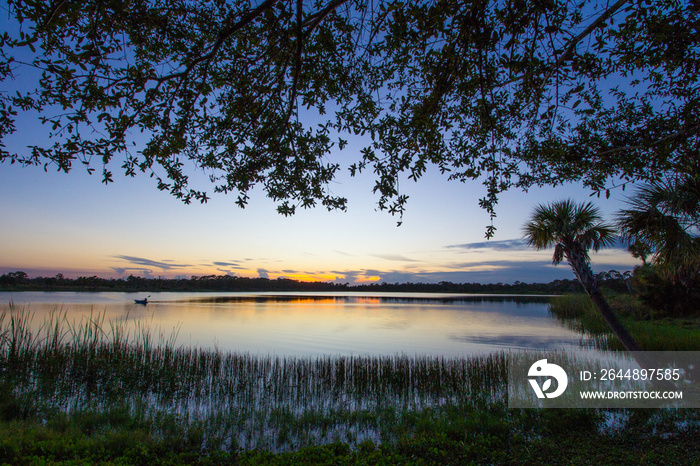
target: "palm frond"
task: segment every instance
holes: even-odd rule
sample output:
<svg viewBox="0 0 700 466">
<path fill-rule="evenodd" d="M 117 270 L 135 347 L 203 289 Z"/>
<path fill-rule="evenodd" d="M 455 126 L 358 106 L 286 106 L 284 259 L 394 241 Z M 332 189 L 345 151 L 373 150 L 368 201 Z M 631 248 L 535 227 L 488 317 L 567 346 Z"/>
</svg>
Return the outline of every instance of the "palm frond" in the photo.
<svg viewBox="0 0 700 466">
<path fill-rule="evenodd" d="M 596 251 L 603 247 L 612 245 L 617 238 L 615 228 L 603 222 L 599 209 L 591 203 L 579 204 L 570 199 L 545 205 L 541 204 L 536 207 L 530 220 L 523 228 L 523 232 L 528 244 L 538 250 L 554 247 L 553 263 L 558 265 L 564 258 L 569 256 L 570 248 L 576 247 L 588 261 L 587 250 L 592 249 Z"/>
<path fill-rule="evenodd" d="M 565 256 L 565 249 L 563 244 L 560 243 L 555 246 L 554 251 L 552 262 L 555 265 L 559 265 L 557 264 L 561 263 Z"/>
<path fill-rule="evenodd" d="M 700 262 L 700 249 L 697 245 L 698 231 L 700 224 L 700 180 L 691 177 L 667 179 L 663 181 L 639 187 L 632 198 L 627 201 L 628 208 L 620 211 L 616 217 L 616 223 L 620 230 L 623 240 L 631 247 L 636 250 L 640 248 L 651 253 L 653 263 L 663 266 L 669 270 L 678 269 Z"/>
</svg>

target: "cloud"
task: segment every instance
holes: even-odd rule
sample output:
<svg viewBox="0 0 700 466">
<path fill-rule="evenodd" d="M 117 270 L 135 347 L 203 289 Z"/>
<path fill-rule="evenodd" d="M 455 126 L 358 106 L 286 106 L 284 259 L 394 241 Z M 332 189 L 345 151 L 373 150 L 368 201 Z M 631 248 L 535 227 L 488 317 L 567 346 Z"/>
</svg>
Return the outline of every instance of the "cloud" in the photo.
<svg viewBox="0 0 700 466">
<path fill-rule="evenodd" d="M 441 282 L 464 283 L 513 283 L 517 281 L 528 283 L 547 283 L 555 280 L 568 279 L 575 279 L 571 267 L 565 263 L 555 266 L 548 260 L 543 261 L 491 261 L 458 263 L 449 266 L 451 270 L 435 271 L 422 271 L 410 272 L 403 270 L 379 270 L 369 269 L 360 271 L 354 270 L 349 271 L 335 270 L 331 273 L 338 275 L 336 282 L 341 283 L 362 283 L 368 277 L 380 277 L 377 283 L 437 283 Z M 634 265 L 619 263 L 592 264 L 594 273 L 613 269 L 623 271 L 632 269 Z"/>
<path fill-rule="evenodd" d="M 415 262 L 418 262 L 415 260 L 401 255 L 393 254 L 372 254 L 371 256 L 391 261 Z"/>
<path fill-rule="evenodd" d="M 192 267 L 192 264 L 183 264 L 171 263 L 163 261 L 156 261 L 144 258 L 122 255 L 118 255 L 114 256 L 111 256 L 117 259 L 125 261 L 138 266 L 154 267 L 159 268 L 165 271 L 172 269 L 179 268 Z M 130 267 L 125 267 L 124 270 L 130 270 L 136 268 Z"/>
<path fill-rule="evenodd" d="M 132 275 L 136 274 L 137 275 L 141 274 L 145 277 L 152 277 L 153 271 L 152 269 L 138 268 L 115 267 L 111 267 L 111 269 L 121 276 L 128 275 L 126 274 Z"/>
<path fill-rule="evenodd" d="M 261 268 L 257 270 L 257 271 L 260 278 L 264 278 L 269 279 L 269 271 Z"/>
<path fill-rule="evenodd" d="M 552 264 L 551 260 L 535 261 L 519 260 L 494 260 L 490 261 L 474 261 L 446 264 L 442 267 L 449 269 L 459 269 L 463 271 L 475 271 L 496 270 L 506 268 L 521 268 L 523 267 L 530 268 L 534 266 L 538 267 L 551 266 Z M 566 265 L 565 261 L 562 265 Z"/>
<path fill-rule="evenodd" d="M 358 271 L 331 271 L 331 273 L 336 275 L 335 282 L 340 283 L 348 283 L 352 284 L 356 282 L 357 276 L 362 273 Z"/>
<path fill-rule="evenodd" d="M 530 267 L 510 268 L 506 267 L 492 270 L 451 271 L 429 272 L 419 272 L 411 273 L 399 271 L 388 271 L 384 272 L 376 271 L 380 278 L 379 282 L 394 283 L 437 283 L 441 282 L 464 283 L 512 283 L 516 281 L 529 282 L 548 282 L 558 279 L 568 279 L 575 278 L 569 267 L 552 267 L 534 266 Z"/>
<path fill-rule="evenodd" d="M 529 248 L 526 240 L 522 239 L 512 239 L 508 240 L 494 241 L 479 242 L 451 245 L 446 246 L 446 248 L 463 249 L 490 249 L 503 251 L 504 250 L 528 250 Z"/>
<path fill-rule="evenodd" d="M 511 251 L 532 250 L 526 239 L 509 239 L 509 240 L 477 242 L 451 245 L 445 247 L 449 249 L 464 249 L 468 250 L 489 249 L 499 251 Z M 605 249 L 626 249 L 626 247 L 619 237 L 615 237 L 612 245 Z"/>
<path fill-rule="evenodd" d="M 240 265 L 238 262 L 225 262 L 217 261 L 212 263 L 214 264 L 214 265 L 222 267 L 232 266 L 237 267 Z"/>
</svg>

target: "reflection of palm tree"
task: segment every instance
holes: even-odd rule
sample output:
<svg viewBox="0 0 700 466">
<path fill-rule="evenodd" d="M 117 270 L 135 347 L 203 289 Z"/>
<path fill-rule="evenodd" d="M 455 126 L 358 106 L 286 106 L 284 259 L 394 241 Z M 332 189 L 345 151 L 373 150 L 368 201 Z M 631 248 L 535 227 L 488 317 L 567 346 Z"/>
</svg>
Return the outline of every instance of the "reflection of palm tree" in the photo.
<svg viewBox="0 0 700 466">
<path fill-rule="evenodd" d="M 643 251 L 652 257 L 652 263 L 659 266 L 674 278 L 683 281 L 684 277 L 696 273 L 700 262 L 700 239 L 697 234 L 700 227 L 700 178 L 687 177 L 683 179 L 674 179 L 643 186 L 637 190 L 636 195 L 628 201 L 629 208 L 618 212 L 617 222 L 623 237 L 628 243 L 631 252 Z"/>
<path fill-rule="evenodd" d="M 531 220 L 524 226 L 524 233 L 529 245 L 538 250 L 554 247 L 553 264 L 558 264 L 565 258 L 589 296 L 613 332 L 629 351 L 640 351 L 640 348 L 613 312 L 602 294 L 590 267 L 589 249 L 596 251 L 603 247 L 611 245 L 615 239 L 615 231 L 612 226 L 604 224 L 597 208 L 590 203 L 577 205 L 572 200 L 566 200 L 536 207 Z"/>
</svg>

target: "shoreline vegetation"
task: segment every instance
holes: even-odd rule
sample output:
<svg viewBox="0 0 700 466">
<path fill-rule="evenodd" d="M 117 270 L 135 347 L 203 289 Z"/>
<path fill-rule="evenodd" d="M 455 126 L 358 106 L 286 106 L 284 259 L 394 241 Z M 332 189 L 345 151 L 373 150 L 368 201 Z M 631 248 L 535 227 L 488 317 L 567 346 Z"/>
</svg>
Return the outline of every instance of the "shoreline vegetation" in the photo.
<svg viewBox="0 0 700 466">
<path fill-rule="evenodd" d="M 687 464 L 700 460 L 700 411 L 692 410 L 507 409 L 505 354 L 458 358 L 390 356 L 360 357 L 280 358 L 176 346 L 174 337 L 126 321 L 107 321 L 101 313 L 71 324 L 60 311 L 50 315 L 38 332 L 30 331 L 31 310 L 14 308 L 0 315 L 0 463 L 27 464 L 42 462 L 73 464 L 310 464 L 528 464 L 533 462 L 579 464 Z M 553 298 L 553 313 L 581 330 L 600 336 L 595 342 L 600 348 L 616 349 L 604 329 L 593 327 L 582 295 Z M 625 296 L 612 299 L 613 307 L 630 323 L 651 324 L 642 331 L 655 334 L 656 324 Z M 664 345 L 686 333 L 689 344 L 700 341 L 697 324 L 664 319 L 677 332 L 654 343 Z"/>
<path fill-rule="evenodd" d="M 85 291 L 96 292 L 103 291 L 126 292 L 222 292 L 251 291 L 270 292 L 277 291 L 294 292 L 324 291 L 337 292 L 345 291 L 366 292 L 421 292 L 468 293 L 521 294 L 558 294 L 583 292 L 583 288 L 577 280 L 558 279 L 548 283 L 525 283 L 518 281 L 511 284 L 503 283 L 454 283 L 450 282 L 428 283 L 372 283 L 360 285 L 351 285 L 347 283 L 321 282 L 306 282 L 283 278 L 274 279 L 262 278 L 251 278 L 226 275 L 193 276 L 189 278 L 146 278 L 131 275 L 125 278 L 107 279 L 94 276 L 90 277 L 66 278 L 61 273 L 53 277 L 39 277 L 31 278 L 24 272 L 18 271 L 0 275 L 0 291 Z M 628 290 L 627 277 L 615 271 L 601 273 L 597 276 L 603 287 L 613 291 L 623 292 Z"/>
<path fill-rule="evenodd" d="M 607 293 L 607 298 L 613 310 L 638 343 L 643 351 L 700 351 L 700 315 L 681 317 L 656 317 L 654 311 L 644 305 L 636 296 L 629 294 Z M 624 351 L 623 345 L 611 332 L 609 327 L 586 294 L 569 294 L 550 298 L 550 309 L 553 315 L 574 330 L 591 336 L 597 348 L 613 351 Z"/>
</svg>

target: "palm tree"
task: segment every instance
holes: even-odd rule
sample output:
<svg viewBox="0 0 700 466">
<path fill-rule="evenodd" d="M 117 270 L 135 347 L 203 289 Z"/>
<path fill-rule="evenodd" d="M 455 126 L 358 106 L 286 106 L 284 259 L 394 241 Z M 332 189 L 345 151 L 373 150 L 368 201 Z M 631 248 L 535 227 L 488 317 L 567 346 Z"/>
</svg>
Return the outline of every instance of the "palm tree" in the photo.
<svg viewBox="0 0 700 466">
<path fill-rule="evenodd" d="M 590 203 L 577 204 L 570 200 L 565 200 L 546 205 L 541 204 L 536 207 L 530 220 L 524 227 L 524 235 L 529 245 L 538 250 L 554 247 L 553 262 L 556 266 L 565 258 L 596 307 L 613 332 L 620 340 L 628 351 L 641 351 L 639 346 L 627 331 L 612 310 L 602 294 L 590 267 L 589 249 L 596 251 L 603 247 L 611 245 L 616 240 L 616 230 L 610 225 L 604 223 L 598 209 Z"/>
<path fill-rule="evenodd" d="M 623 238 L 627 243 L 631 252 L 646 250 L 651 257 L 653 264 L 672 277 L 672 281 L 682 283 L 697 273 L 700 266 L 700 239 L 697 234 L 700 229 L 700 177 L 689 177 L 669 179 L 640 187 L 633 198 L 628 200 L 628 208 L 617 213 L 617 223 Z"/>
</svg>

